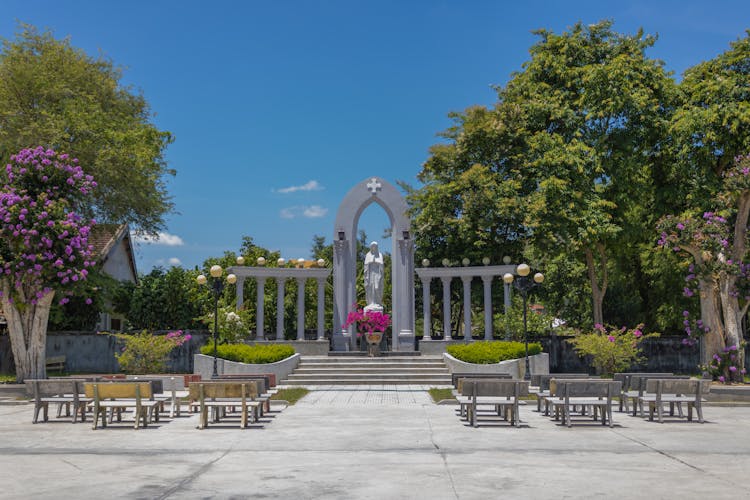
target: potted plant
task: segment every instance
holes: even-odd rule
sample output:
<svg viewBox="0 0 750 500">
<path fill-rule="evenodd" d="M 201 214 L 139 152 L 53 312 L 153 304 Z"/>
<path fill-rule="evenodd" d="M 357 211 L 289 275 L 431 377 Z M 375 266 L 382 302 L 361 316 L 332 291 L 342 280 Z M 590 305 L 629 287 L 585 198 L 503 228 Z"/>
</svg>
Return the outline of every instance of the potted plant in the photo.
<svg viewBox="0 0 750 500">
<path fill-rule="evenodd" d="M 376 346 L 381 342 L 384 332 L 391 324 L 391 316 L 379 311 L 367 311 L 362 307 L 355 305 L 353 310 L 349 313 L 343 327 L 346 328 L 352 324 L 356 324 L 358 337 L 364 337 L 367 342 L 371 347 L 368 351 L 370 355 L 374 355 Z"/>
</svg>

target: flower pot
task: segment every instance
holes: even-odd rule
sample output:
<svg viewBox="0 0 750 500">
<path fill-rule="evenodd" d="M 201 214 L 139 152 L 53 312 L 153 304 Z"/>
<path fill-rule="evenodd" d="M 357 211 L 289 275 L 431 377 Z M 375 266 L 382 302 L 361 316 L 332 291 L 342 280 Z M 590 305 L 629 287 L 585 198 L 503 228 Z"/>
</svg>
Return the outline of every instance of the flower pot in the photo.
<svg viewBox="0 0 750 500">
<path fill-rule="evenodd" d="M 383 336 L 383 332 L 373 332 L 371 333 L 365 333 L 365 338 L 369 345 L 370 344 L 379 344 L 381 341 Z"/>
</svg>

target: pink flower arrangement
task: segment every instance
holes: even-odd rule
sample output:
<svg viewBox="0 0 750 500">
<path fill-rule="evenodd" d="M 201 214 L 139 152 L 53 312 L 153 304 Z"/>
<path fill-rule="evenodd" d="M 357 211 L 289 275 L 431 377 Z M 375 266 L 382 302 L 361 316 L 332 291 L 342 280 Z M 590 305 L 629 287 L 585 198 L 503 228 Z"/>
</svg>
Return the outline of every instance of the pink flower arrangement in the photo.
<svg viewBox="0 0 750 500">
<path fill-rule="evenodd" d="M 344 329 L 353 324 L 357 325 L 358 336 L 365 334 L 370 334 L 374 332 L 384 332 L 391 324 L 391 319 L 390 315 L 381 312 L 373 311 L 364 311 L 364 309 L 356 305 L 353 310 L 347 315 L 347 319 L 343 326 Z"/>
</svg>

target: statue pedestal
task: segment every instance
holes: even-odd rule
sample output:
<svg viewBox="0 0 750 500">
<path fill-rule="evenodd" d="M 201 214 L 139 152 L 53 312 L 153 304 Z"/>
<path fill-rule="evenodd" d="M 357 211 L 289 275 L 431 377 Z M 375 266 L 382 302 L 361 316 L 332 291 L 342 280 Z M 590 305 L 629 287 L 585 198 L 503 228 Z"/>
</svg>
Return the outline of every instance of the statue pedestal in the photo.
<svg viewBox="0 0 750 500">
<path fill-rule="evenodd" d="M 365 313 L 372 312 L 378 312 L 383 313 L 385 308 L 381 305 L 372 303 L 374 304 L 369 304 L 364 307 L 364 311 Z"/>
</svg>

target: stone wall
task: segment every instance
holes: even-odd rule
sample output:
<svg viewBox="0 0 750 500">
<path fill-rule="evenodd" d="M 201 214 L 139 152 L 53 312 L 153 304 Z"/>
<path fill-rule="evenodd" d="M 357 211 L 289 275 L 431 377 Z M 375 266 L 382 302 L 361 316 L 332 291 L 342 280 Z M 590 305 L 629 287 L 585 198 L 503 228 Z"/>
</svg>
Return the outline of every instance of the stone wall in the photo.
<svg viewBox="0 0 750 500">
<path fill-rule="evenodd" d="M 685 374 L 698 374 L 699 354 L 698 346 L 686 346 L 682 344 L 683 336 L 662 336 L 662 337 L 643 340 L 643 353 L 646 358 L 646 363 L 633 368 L 634 371 L 654 372 L 671 372 Z M 552 336 L 541 340 L 544 352 L 549 353 L 550 373 L 577 372 L 588 372 L 593 374 L 594 370 L 588 366 L 585 359 L 579 357 L 575 352 L 572 345 L 566 341 L 567 337 Z M 747 348 L 745 365 L 750 367 L 750 349 Z"/>
<path fill-rule="evenodd" d="M 64 355 L 66 359 L 66 372 L 103 373 L 115 373 L 120 370 L 114 355 L 116 349 L 122 348 L 122 344 L 113 336 L 88 332 L 51 332 L 47 334 L 46 353 L 47 357 Z M 192 335 L 191 340 L 171 352 L 167 368 L 169 372 L 178 373 L 192 373 L 194 356 L 210 336 L 204 332 L 186 332 Z M 0 338 L 0 373 L 11 373 L 13 369 L 12 357 L 9 336 L 3 334 Z"/>
</svg>

